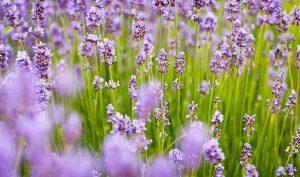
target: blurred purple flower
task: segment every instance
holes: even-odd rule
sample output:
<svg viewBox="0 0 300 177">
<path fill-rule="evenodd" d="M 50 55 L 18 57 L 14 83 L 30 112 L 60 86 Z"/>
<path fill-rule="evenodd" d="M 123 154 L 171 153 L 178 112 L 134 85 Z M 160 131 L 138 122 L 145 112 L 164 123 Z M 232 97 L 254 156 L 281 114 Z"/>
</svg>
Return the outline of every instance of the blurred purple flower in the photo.
<svg viewBox="0 0 300 177">
<path fill-rule="evenodd" d="M 135 106 L 135 111 L 138 116 L 142 119 L 146 121 L 148 121 L 150 120 L 151 112 L 155 106 L 156 106 L 159 104 L 163 97 L 163 92 L 160 83 L 156 81 L 152 81 L 147 84 L 142 85 L 138 90 L 138 100 Z"/>
<path fill-rule="evenodd" d="M 176 169 L 174 164 L 170 162 L 167 158 L 161 157 L 156 159 L 151 163 L 150 164 L 148 168 L 148 175 L 145 176 L 150 177 L 175 177 L 180 176 L 176 173 Z"/>
<path fill-rule="evenodd" d="M 68 117 L 68 118 L 64 124 L 63 127 L 66 139 L 66 141 L 68 144 L 72 144 L 76 143 L 79 139 L 81 135 L 82 125 L 82 123 L 80 117 L 75 113 L 71 113 Z"/>
<path fill-rule="evenodd" d="M 105 139 L 103 147 L 103 160 L 105 172 L 110 176 L 113 177 L 139 177 L 141 176 L 140 165 L 140 159 L 133 153 L 129 151 L 129 143 L 125 137 L 121 135 L 110 135 Z"/>
<path fill-rule="evenodd" d="M 200 121 L 196 122 L 193 122 L 190 126 L 185 128 L 182 133 L 182 139 L 180 145 L 182 153 L 183 152 L 185 159 L 185 163 L 188 168 L 197 168 L 200 163 L 204 150 L 204 144 L 208 141 L 210 134 L 209 136 L 209 131 L 205 125 L 201 122 Z"/>
</svg>

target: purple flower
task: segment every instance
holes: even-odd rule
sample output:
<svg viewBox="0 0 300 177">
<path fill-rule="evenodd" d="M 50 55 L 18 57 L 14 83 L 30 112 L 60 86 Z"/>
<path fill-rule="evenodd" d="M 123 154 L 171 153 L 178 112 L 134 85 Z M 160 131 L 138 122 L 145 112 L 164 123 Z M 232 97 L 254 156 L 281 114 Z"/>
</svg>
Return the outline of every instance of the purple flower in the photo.
<svg viewBox="0 0 300 177">
<path fill-rule="evenodd" d="M 194 7 L 198 8 L 199 9 L 204 7 L 208 5 L 210 1 L 208 0 L 193 0 L 193 2 L 192 2 Z"/>
<path fill-rule="evenodd" d="M 290 150 L 293 156 L 294 154 L 294 156 L 299 152 L 300 140 L 300 128 L 298 128 L 296 132 L 292 137 L 292 139 L 290 143 L 290 147 L 288 148 L 289 152 Z"/>
<path fill-rule="evenodd" d="M 169 159 L 176 165 L 177 169 L 177 171 L 180 173 L 178 174 L 182 174 L 184 169 L 184 157 L 183 153 L 179 150 L 178 149 L 174 149 L 170 151 L 169 152 Z"/>
<path fill-rule="evenodd" d="M 129 151 L 129 143 L 125 137 L 120 135 L 110 135 L 105 139 L 103 147 L 103 161 L 104 169 L 107 174 L 112 177 L 118 177 L 122 176 L 131 177 L 137 177 L 141 176 L 140 166 L 139 162 L 140 162 L 139 158 L 133 153 Z"/>
<path fill-rule="evenodd" d="M 141 86 L 138 90 L 138 100 L 135 106 L 135 111 L 138 116 L 142 119 L 148 121 L 150 120 L 151 112 L 153 108 L 159 104 L 163 97 L 163 92 L 160 83 L 156 81 L 152 81 L 147 84 Z"/>
<path fill-rule="evenodd" d="M 147 139 L 146 135 L 144 134 L 135 134 L 130 138 L 129 142 L 130 140 L 130 150 L 131 152 L 135 152 L 136 154 L 136 152 L 140 153 L 145 151 L 148 150 L 149 146 L 152 142 L 152 140 Z"/>
<path fill-rule="evenodd" d="M 208 141 L 209 137 L 209 132 L 205 125 L 201 122 L 200 121 L 198 122 L 194 122 L 188 127 L 183 130 L 182 135 L 182 139 L 180 145 L 182 153 L 183 152 L 185 159 L 185 165 L 189 168 L 196 168 L 200 163 L 201 158 L 204 151 L 204 144 Z"/>
<path fill-rule="evenodd" d="M 124 116 L 118 112 L 115 111 L 113 106 L 110 103 L 107 107 L 108 122 L 112 124 L 112 133 L 116 134 L 127 135 L 125 134 L 130 134 L 132 130 L 131 127 L 131 122 L 130 118 L 126 115 Z"/>
<path fill-rule="evenodd" d="M 5 20 L 6 24 L 13 27 L 17 27 L 20 26 L 22 21 L 23 21 L 21 13 L 17 6 L 18 5 L 14 2 L 11 2 L 7 0 L 5 0 L 3 3 L 3 4 L 5 11 Z"/>
<path fill-rule="evenodd" d="M 157 124 L 166 126 L 169 125 L 170 125 L 169 117 L 169 113 L 168 102 L 164 101 L 163 101 L 160 106 L 161 107 L 157 107 L 154 111 L 155 113 L 155 117 L 157 120 L 158 121 Z"/>
<path fill-rule="evenodd" d="M 226 2 L 225 3 L 225 13 L 224 15 L 226 19 L 232 22 L 239 20 L 241 14 L 240 9 L 241 9 L 240 6 L 241 6 L 239 1 L 237 0 L 230 0 Z"/>
<path fill-rule="evenodd" d="M 289 96 L 287 101 L 285 105 L 287 110 L 288 110 L 291 115 L 294 115 L 294 111 L 293 109 L 295 108 L 297 101 L 297 94 L 295 90 L 293 90 L 295 89 L 291 90 L 291 92 L 290 96 Z"/>
<path fill-rule="evenodd" d="M 152 5 L 155 12 L 159 15 L 161 15 L 165 13 L 165 9 L 167 8 L 168 4 L 168 0 L 152 0 Z"/>
<path fill-rule="evenodd" d="M 51 62 L 52 54 L 49 48 L 46 47 L 46 44 L 45 44 L 41 42 L 40 43 L 33 47 L 34 55 L 33 59 L 34 63 L 35 74 L 36 74 L 38 78 L 41 78 L 46 79 L 49 77 L 49 73 L 51 68 L 52 60 Z"/>
<path fill-rule="evenodd" d="M 161 157 L 156 159 L 149 165 L 148 172 L 149 170 L 147 177 L 176 177 L 179 175 L 176 173 L 176 169 L 174 165 L 174 164 L 171 163 L 167 158 Z"/>
<path fill-rule="evenodd" d="M 92 56 L 94 47 L 93 43 L 89 41 L 85 40 L 84 40 L 80 43 L 79 48 L 79 54 L 84 57 L 88 57 Z"/>
<path fill-rule="evenodd" d="M 208 82 L 204 80 L 205 81 L 202 81 L 199 87 L 199 90 L 201 94 L 206 95 L 209 93 L 211 86 L 212 85 Z"/>
<path fill-rule="evenodd" d="M 166 74 L 168 71 L 168 66 L 169 62 L 168 59 L 168 55 L 166 51 L 164 51 L 166 50 L 162 48 L 159 53 L 158 57 L 156 59 L 157 63 L 158 61 L 158 65 L 157 67 L 158 71 L 162 74 Z"/>
<path fill-rule="evenodd" d="M 51 96 L 51 84 L 47 83 L 45 80 L 41 79 L 40 79 L 36 81 L 35 89 L 36 99 L 36 108 L 38 111 L 42 111 L 46 110 L 47 106 L 47 104 Z"/>
<path fill-rule="evenodd" d="M 37 23 L 43 23 L 46 18 L 46 0 L 35 0 L 33 3 L 31 13 L 32 19 Z"/>
<path fill-rule="evenodd" d="M 10 133 L 9 133 L 8 129 L 6 129 L 2 123 L 1 121 L 0 123 L 0 167 L 0 177 L 16 177 L 17 175 L 15 169 L 14 171 L 15 160 L 16 162 L 17 148 L 15 142 L 15 137 Z"/>
<path fill-rule="evenodd" d="M 80 79 L 74 70 L 75 69 L 68 68 L 65 68 L 58 70 L 57 74 L 55 78 L 55 88 L 58 93 L 62 96 L 72 97 L 73 96 L 80 90 L 81 86 L 81 81 Z"/>
<path fill-rule="evenodd" d="M 215 167 L 215 173 L 213 177 L 225 177 L 223 173 L 224 168 L 222 164 L 220 163 L 218 163 Z"/>
<path fill-rule="evenodd" d="M 188 106 L 188 112 L 186 116 L 187 119 L 191 122 L 196 120 L 197 118 L 197 116 L 198 104 L 195 104 L 193 100 L 192 103 L 191 102 Z"/>
<path fill-rule="evenodd" d="M 288 164 L 286 167 L 286 174 L 289 176 L 294 177 L 295 175 L 296 170 L 297 172 L 296 168 L 296 166 L 295 168 L 292 164 Z"/>
<path fill-rule="evenodd" d="M 104 84 L 105 82 L 103 78 L 98 76 L 95 76 L 93 82 L 93 87 L 96 92 L 97 92 L 103 89 L 104 88 Z"/>
<path fill-rule="evenodd" d="M 29 73 L 27 74 L 20 73 L 16 72 L 17 73 L 13 72 L 5 78 L 1 84 L 0 89 L 0 110 L 1 114 L 3 114 L 5 119 L 7 118 L 15 120 L 16 114 L 17 111 L 20 114 L 30 114 L 34 111 L 34 107 L 36 102 L 35 85 L 35 79 L 33 75 Z"/>
<path fill-rule="evenodd" d="M 255 166 L 251 164 L 248 164 L 246 167 L 245 172 L 246 170 L 245 175 L 245 177 L 258 177 L 259 175 L 257 171 Z"/>
<path fill-rule="evenodd" d="M 136 60 L 138 65 L 142 65 L 146 60 L 147 56 L 145 51 L 143 50 L 141 50 L 136 56 Z"/>
<path fill-rule="evenodd" d="M 60 158 L 56 158 L 53 163 L 56 164 L 54 170 L 56 167 L 57 175 L 59 177 L 64 177 L 68 176 L 77 177 L 90 177 L 94 167 L 95 161 L 91 154 L 83 151 L 77 151 L 79 152 L 74 152 L 63 154 Z"/>
<path fill-rule="evenodd" d="M 77 114 L 75 113 L 71 113 L 68 118 L 66 122 L 64 123 L 63 127 L 66 138 L 66 140 L 68 144 L 72 144 L 76 142 L 77 142 L 81 135 L 81 120 Z"/>
<path fill-rule="evenodd" d="M 175 64 L 174 63 L 176 73 L 179 74 L 183 74 L 185 70 L 185 63 L 186 65 L 185 57 L 185 53 L 183 52 L 179 52 L 176 57 Z"/>
<path fill-rule="evenodd" d="M 17 56 L 17 58 L 15 60 L 15 65 L 17 69 L 18 70 L 23 73 L 30 72 L 32 71 L 32 65 L 30 59 L 30 58 L 27 53 L 26 51 L 18 51 Z"/>
<path fill-rule="evenodd" d="M 243 119 L 244 125 L 244 129 L 243 127 L 244 134 L 248 136 L 253 135 L 255 128 L 254 130 L 255 115 L 251 115 L 245 114 L 244 117 L 244 121 Z"/>
<path fill-rule="evenodd" d="M 87 11 L 86 19 L 86 23 L 89 28 L 94 29 L 100 26 L 102 22 L 104 17 L 104 13 L 103 8 L 99 8 L 98 6 L 92 6 L 88 12 Z"/>
<path fill-rule="evenodd" d="M 206 15 L 208 16 L 205 16 L 203 20 L 200 24 L 200 27 L 206 31 L 209 31 L 210 32 L 215 30 L 216 29 L 217 19 L 213 14 L 213 13 L 210 12 Z"/>
<path fill-rule="evenodd" d="M 283 177 L 281 176 L 285 175 L 285 170 L 283 166 L 281 166 L 277 168 L 276 172 L 276 176 L 279 177 Z"/>
<path fill-rule="evenodd" d="M 293 25 L 299 26 L 300 24 L 300 9 L 296 6 L 295 5 L 289 16 L 290 23 Z"/>
<path fill-rule="evenodd" d="M 250 162 L 252 155 L 252 148 L 250 144 L 249 143 L 245 143 L 243 148 L 242 151 L 240 161 L 240 163 L 243 167 Z"/>
<path fill-rule="evenodd" d="M 223 160 L 225 159 L 224 153 L 222 151 L 219 146 L 218 140 L 214 138 L 213 138 L 206 143 L 205 142 L 203 149 L 204 147 L 204 155 L 205 159 L 209 161 L 211 163 L 216 164 L 214 163 L 219 163 Z"/>
<path fill-rule="evenodd" d="M 7 68 L 8 66 L 8 62 L 7 64 L 8 60 L 8 49 L 4 44 L 0 44 L 0 70 L 3 70 Z"/>
<path fill-rule="evenodd" d="M 129 96 L 130 96 L 132 100 L 137 100 L 137 88 L 138 90 L 136 76 L 134 75 L 132 75 L 128 84 L 128 88 Z"/>
<path fill-rule="evenodd" d="M 140 39 L 144 39 L 145 34 L 147 29 L 146 28 L 146 15 L 143 13 L 141 13 L 137 15 L 134 18 L 134 20 L 132 28 L 133 34 L 133 38 L 138 40 Z"/>
<path fill-rule="evenodd" d="M 109 66 L 116 62 L 115 51 L 114 45 L 115 45 L 114 41 L 111 41 L 105 38 L 103 42 L 102 42 L 98 45 L 100 52 L 101 56 L 103 57 L 103 61 L 105 65 Z"/>
</svg>

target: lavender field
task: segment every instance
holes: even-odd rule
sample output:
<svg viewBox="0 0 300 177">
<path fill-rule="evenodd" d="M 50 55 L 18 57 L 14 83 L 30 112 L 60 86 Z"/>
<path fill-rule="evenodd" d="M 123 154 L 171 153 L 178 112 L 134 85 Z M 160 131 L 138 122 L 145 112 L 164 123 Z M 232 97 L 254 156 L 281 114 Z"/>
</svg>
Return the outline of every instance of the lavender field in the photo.
<svg viewBox="0 0 300 177">
<path fill-rule="evenodd" d="M 259 177 L 300 177 L 300 159 L 298 154 L 300 143 L 300 110 L 298 93 L 300 93 L 300 0 L 33 0 L 0 0 L 0 177 Z"/>
</svg>

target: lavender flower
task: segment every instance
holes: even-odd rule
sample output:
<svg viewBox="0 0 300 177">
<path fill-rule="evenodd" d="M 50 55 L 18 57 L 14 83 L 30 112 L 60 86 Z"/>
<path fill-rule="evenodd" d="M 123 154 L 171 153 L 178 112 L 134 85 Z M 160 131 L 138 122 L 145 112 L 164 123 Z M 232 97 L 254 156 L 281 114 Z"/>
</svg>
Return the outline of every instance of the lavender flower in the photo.
<svg viewBox="0 0 300 177">
<path fill-rule="evenodd" d="M 273 80 L 272 90 L 273 88 L 272 93 L 274 96 L 274 98 L 272 102 L 272 112 L 274 113 L 278 113 L 280 111 L 281 105 L 280 105 L 283 95 L 287 88 L 285 81 L 286 74 L 285 73 L 285 69 L 281 69 L 276 75 L 274 82 Z"/>
<path fill-rule="evenodd" d="M 18 51 L 17 56 L 17 58 L 15 60 L 15 65 L 18 70 L 23 73 L 30 72 L 32 71 L 32 65 L 30 59 L 30 58 L 27 53 L 26 51 Z"/>
<path fill-rule="evenodd" d="M 228 69 L 229 61 L 228 61 L 231 56 L 231 53 L 229 47 L 226 43 L 223 43 L 221 46 L 221 50 L 219 50 L 215 52 L 213 57 L 210 63 L 210 71 L 215 74 L 218 75 L 219 75 L 224 72 Z"/>
<path fill-rule="evenodd" d="M 208 0 L 193 0 L 192 4 L 193 2 L 193 7 L 197 8 L 198 9 L 202 8 L 208 5 L 210 1 Z"/>
<path fill-rule="evenodd" d="M 93 82 L 93 87 L 96 92 L 97 92 L 103 89 L 104 88 L 104 84 L 105 82 L 103 78 L 98 76 L 95 76 Z"/>
<path fill-rule="evenodd" d="M 297 101 L 297 94 L 295 90 L 293 90 L 295 89 L 291 90 L 291 92 L 290 96 L 289 96 L 287 101 L 285 105 L 287 109 L 288 109 L 292 116 L 294 111 L 293 109 L 295 108 Z"/>
<path fill-rule="evenodd" d="M 149 169 L 149 175 L 146 176 L 148 177 L 175 177 L 179 176 L 177 175 L 175 166 L 166 158 L 162 157 L 161 157 L 157 159 L 156 159 L 150 164 Z"/>
<path fill-rule="evenodd" d="M 60 70 L 57 72 L 57 76 L 55 78 L 55 88 L 58 94 L 59 94 L 62 96 L 72 97 L 73 96 L 78 92 L 80 91 L 81 87 L 81 82 L 80 77 L 78 77 L 73 69 L 72 69 L 68 67 Z"/>
<path fill-rule="evenodd" d="M 295 5 L 289 16 L 290 24 L 298 26 L 300 25 L 300 9 L 297 7 Z"/>
<path fill-rule="evenodd" d="M 135 119 L 133 120 L 132 121 L 132 134 L 141 134 L 145 132 L 146 130 L 146 125 L 144 121 L 140 119 Z"/>
<path fill-rule="evenodd" d="M 37 23 L 43 23 L 46 17 L 46 1 L 44 0 L 35 0 L 33 3 L 33 4 L 31 12 L 32 19 Z"/>
<path fill-rule="evenodd" d="M 148 58 L 152 58 L 154 55 L 154 47 L 152 43 L 148 41 L 146 41 L 145 40 L 144 45 L 142 49 L 145 53 L 147 59 Z"/>
<path fill-rule="evenodd" d="M 112 133 L 117 134 L 123 135 L 130 134 L 132 131 L 130 118 L 126 115 L 124 116 L 118 112 L 115 111 L 113 106 L 110 103 L 107 107 L 108 122 L 112 124 Z"/>
<path fill-rule="evenodd" d="M 242 151 L 240 160 L 240 164 L 244 167 L 245 167 L 245 165 L 249 163 L 251 159 L 252 155 L 252 148 L 250 144 L 249 143 L 245 143 L 243 148 Z"/>
<path fill-rule="evenodd" d="M 35 89 L 35 93 L 37 98 L 36 99 L 36 109 L 40 111 L 42 111 L 46 110 L 48 101 L 49 101 L 51 96 L 51 92 L 49 88 L 50 87 L 49 83 L 42 79 L 40 79 L 36 81 Z"/>
<path fill-rule="evenodd" d="M 198 104 L 195 104 L 193 100 L 192 103 L 188 105 L 188 112 L 186 116 L 187 119 L 191 122 L 196 120 L 197 119 L 197 115 L 196 113 L 198 108 Z"/>
<path fill-rule="evenodd" d="M 258 177 L 259 175 L 257 171 L 255 166 L 251 164 L 248 164 L 246 167 L 245 172 L 246 170 L 245 175 L 245 177 Z"/>
<path fill-rule="evenodd" d="M 148 150 L 149 147 L 152 142 L 152 140 L 147 139 L 146 135 L 144 134 L 136 134 L 132 136 L 129 141 L 130 141 L 130 151 L 132 152 L 136 152 L 140 153 Z"/>
<path fill-rule="evenodd" d="M 89 28 L 94 29 L 100 26 L 103 20 L 104 16 L 103 8 L 100 8 L 99 6 L 93 5 L 95 6 L 91 6 L 90 10 L 87 13 L 86 19 L 86 23 Z"/>
<path fill-rule="evenodd" d="M 51 60 L 52 56 L 50 49 L 48 49 L 44 43 L 41 42 L 33 47 L 34 55 L 33 59 L 34 65 L 35 73 L 39 79 L 40 78 L 47 79 L 49 76 L 49 74 L 52 62 Z"/>
<path fill-rule="evenodd" d="M 200 85 L 198 90 L 199 90 L 201 94 L 206 95 L 209 93 L 211 87 L 210 83 L 204 80 L 205 81 L 202 81 Z"/>
<path fill-rule="evenodd" d="M 8 51 L 7 47 L 3 44 L 1 44 L 0 47 L 0 70 L 3 70 L 7 68 L 8 64 L 7 61 L 8 63 Z"/>
<path fill-rule="evenodd" d="M 103 58 L 103 61 L 105 65 L 109 66 L 116 62 L 115 51 L 114 45 L 115 45 L 114 41 L 111 41 L 105 38 L 103 42 L 100 43 L 98 47 L 99 47 L 100 53 Z"/>
<path fill-rule="evenodd" d="M 9 133 L 9 132 L 3 125 L 1 121 L 0 124 L 0 142 L 1 140 L 0 147 L 0 171 L 1 169 L 0 177 L 16 177 L 17 175 L 15 170 L 14 169 L 14 165 L 16 160 L 17 150 L 15 142 L 15 139 L 13 135 Z"/>
<path fill-rule="evenodd" d="M 155 12 L 159 15 L 161 15 L 165 13 L 165 10 L 168 5 L 168 0 L 152 0 L 152 5 Z"/>
<path fill-rule="evenodd" d="M 145 85 L 142 85 L 141 88 L 138 89 L 138 100 L 134 108 L 137 115 L 142 119 L 149 121 L 150 119 L 152 109 L 162 100 L 163 96 L 163 94 L 161 86 L 158 82 L 154 81 L 151 81 L 151 82 Z"/>
<path fill-rule="evenodd" d="M 147 57 L 146 52 L 143 50 L 141 50 L 136 56 L 137 63 L 138 65 L 142 65 L 145 61 Z"/>
<path fill-rule="evenodd" d="M 276 172 L 276 176 L 279 177 L 283 177 L 281 176 L 285 175 L 285 168 L 282 166 L 281 166 L 277 168 Z"/>
<path fill-rule="evenodd" d="M 300 138 L 300 128 L 298 128 L 295 134 L 294 134 L 290 143 L 290 148 L 289 146 L 288 150 L 291 151 L 292 155 L 294 155 L 294 156 L 299 152 Z"/>
<path fill-rule="evenodd" d="M 183 173 L 184 167 L 184 157 L 183 153 L 179 150 L 178 149 L 174 149 L 170 151 L 169 152 L 169 159 L 176 165 L 178 173 L 181 174 Z"/>
<path fill-rule="evenodd" d="M 194 122 L 188 127 L 183 130 L 182 135 L 182 139 L 180 145 L 182 151 L 185 157 L 184 162 L 187 168 L 196 168 L 200 163 L 200 159 L 202 156 L 204 152 L 204 147 L 203 145 L 208 141 L 209 137 L 209 132 L 208 130 L 203 123 L 199 121 L 200 122 Z"/>
<path fill-rule="evenodd" d="M 175 65 L 174 63 L 176 73 L 179 74 L 183 74 L 185 70 L 185 63 L 186 65 L 185 58 L 185 53 L 183 52 L 179 52 L 177 56 L 176 55 Z"/>
<path fill-rule="evenodd" d="M 183 88 L 184 84 L 178 79 L 180 78 L 176 78 L 173 82 L 173 87 L 175 90 L 179 90 Z"/>
<path fill-rule="evenodd" d="M 240 2 L 236 0 L 230 0 L 226 2 L 225 3 L 225 15 L 224 13 L 225 18 L 231 22 L 233 22 L 239 20 L 240 16 Z"/>
<path fill-rule="evenodd" d="M 107 81 L 109 82 L 105 82 L 105 86 L 109 88 L 110 89 L 114 90 L 120 86 L 119 81 L 116 82 L 112 80 Z"/>
<path fill-rule="evenodd" d="M 137 100 L 137 88 L 138 90 L 136 76 L 134 75 L 132 75 L 128 84 L 128 88 L 129 96 L 130 96 L 132 100 Z"/>
<path fill-rule="evenodd" d="M 103 154 L 104 160 L 103 158 L 104 167 L 105 171 L 109 176 L 114 177 L 124 176 L 129 177 L 137 177 L 141 176 L 139 161 L 140 161 L 137 156 L 133 153 L 129 151 L 129 144 L 128 140 L 124 137 L 120 135 L 110 135 L 105 139 L 103 147 Z"/>
<path fill-rule="evenodd" d="M 158 57 L 156 59 L 158 63 L 158 64 L 157 68 L 160 73 L 162 74 L 166 74 L 168 71 L 168 64 L 169 64 L 167 52 L 162 48 L 159 53 Z"/>
<path fill-rule="evenodd" d="M 224 168 L 222 164 L 220 163 L 218 163 L 215 167 L 215 173 L 213 177 L 225 177 L 223 173 Z"/>
<path fill-rule="evenodd" d="M 205 159 L 209 161 L 211 163 L 216 164 L 214 163 L 219 163 L 223 160 L 225 159 L 224 153 L 222 151 L 219 146 L 218 140 L 214 138 L 213 138 L 207 142 L 203 145 L 204 151 L 204 155 Z"/>
<path fill-rule="evenodd" d="M 244 129 L 243 127 L 244 134 L 248 136 L 253 135 L 255 129 L 254 128 L 255 115 L 251 115 L 245 114 L 244 117 Z"/>
<path fill-rule="evenodd" d="M 145 34 L 147 29 L 146 28 L 146 15 L 143 13 L 141 13 L 137 15 L 134 18 L 134 20 L 132 28 L 133 34 L 133 38 L 138 40 L 140 39 L 144 39 Z"/>
<path fill-rule="evenodd" d="M 159 107 L 154 110 L 155 114 L 155 118 L 157 119 L 158 123 L 158 125 L 170 125 L 169 116 L 168 103 L 165 101 L 163 101 L 160 107 Z"/>
<path fill-rule="evenodd" d="M 217 19 L 216 18 L 213 14 L 214 13 L 209 12 L 206 17 L 205 16 L 203 20 L 200 24 L 200 27 L 204 30 L 210 32 L 214 31 L 216 28 Z"/>
<path fill-rule="evenodd" d="M 50 163 L 51 167 L 47 167 L 51 169 L 50 173 L 52 174 L 54 170 L 55 171 L 54 175 L 57 176 L 63 176 L 84 177 L 91 177 L 92 170 L 93 172 L 94 170 L 95 160 L 90 153 L 83 151 L 77 151 L 73 152 L 68 152 L 62 155 L 53 154 L 52 153 L 50 158 L 53 159 Z M 50 174 L 46 173 L 42 175 L 44 176 L 45 175 L 49 175 Z"/>
<path fill-rule="evenodd" d="M 85 38 L 80 44 L 79 47 L 79 54 L 84 57 L 88 57 L 92 56 L 93 52 L 94 45 L 93 44 L 93 43 Z"/>
<path fill-rule="evenodd" d="M 295 168 L 292 164 L 288 164 L 286 168 L 286 174 L 289 176 L 294 177 L 295 175 L 296 170 L 297 172 L 296 168 L 296 166 Z"/>
<path fill-rule="evenodd" d="M 81 124 L 81 120 L 77 114 L 76 113 L 72 113 L 68 118 L 63 127 L 66 138 L 67 143 L 69 144 L 73 144 L 73 143 L 77 142 L 81 135 L 81 128 L 82 130 Z"/>
<path fill-rule="evenodd" d="M 213 133 L 215 133 L 217 138 L 219 138 L 221 133 L 220 125 L 221 125 L 224 119 L 223 116 L 219 110 L 216 110 L 212 118 L 211 124 L 212 122 L 212 127 Z"/>
<path fill-rule="evenodd" d="M 17 27 L 20 26 L 23 20 L 22 17 L 20 10 L 18 8 L 16 3 L 5 0 L 3 3 L 3 4 L 5 11 L 5 20 L 6 24 L 13 27 Z"/>
</svg>

